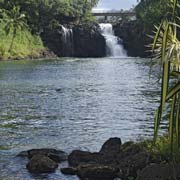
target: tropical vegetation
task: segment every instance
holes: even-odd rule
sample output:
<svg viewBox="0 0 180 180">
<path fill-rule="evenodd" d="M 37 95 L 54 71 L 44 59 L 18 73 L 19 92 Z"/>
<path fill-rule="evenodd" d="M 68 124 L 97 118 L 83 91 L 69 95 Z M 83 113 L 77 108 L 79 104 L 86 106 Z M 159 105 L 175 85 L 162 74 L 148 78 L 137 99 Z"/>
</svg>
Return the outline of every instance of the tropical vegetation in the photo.
<svg viewBox="0 0 180 180">
<path fill-rule="evenodd" d="M 168 10 L 161 22 L 159 26 L 155 26 L 155 32 L 154 39 L 152 45 L 152 50 L 154 54 L 153 63 L 157 61 L 160 66 L 162 71 L 162 79 L 161 98 L 160 105 L 157 110 L 155 120 L 154 137 L 155 143 L 158 136 L 158 131 L 160 127 L 161 120 L 163 119 L 164 110 L 168 108 L 170 112 L 168 120 L 169 121 L 168 125 L 168 134 L 166 143 L 169 144 L 171 153 L 176 152 L 180 152 L 180 78 L 180 60 L 180 41 L 178 40 L 179 20 L 179 14 L 178 16 L 180 5 L 177 0 L 170 0 L 167 5 Z"/>
<path fill-rule="evenodd" d="M 21 46 L 28 47 L 25 45 L 30 44 L 31 50 L 37 47 L 37 43 L 41 50 L 44 48 L 40 37 L 42 32 L 46 31 L 58 26 L 59 24 L 82 23 L 89 23 L 95 20 L 91 14 L 91 9 L 97 4 L 98 0 L 37 0 L 39 1 L 31 0 L 0 0 L 0 36 L 1 40 L 0 45 L 0 58 L 14 57 L 15 55 L 20 56 L 25 56 L 32 55 L 29 52 L 29 47 L 24 49 L 19 55 L 16 48 L 17 46 L 20 51 L 19 45 Z M 19 41 L 19 37 L 23 39 L 23 44 Z M 9 48 L 6 47 L 9 45 Z"/>
</svg>

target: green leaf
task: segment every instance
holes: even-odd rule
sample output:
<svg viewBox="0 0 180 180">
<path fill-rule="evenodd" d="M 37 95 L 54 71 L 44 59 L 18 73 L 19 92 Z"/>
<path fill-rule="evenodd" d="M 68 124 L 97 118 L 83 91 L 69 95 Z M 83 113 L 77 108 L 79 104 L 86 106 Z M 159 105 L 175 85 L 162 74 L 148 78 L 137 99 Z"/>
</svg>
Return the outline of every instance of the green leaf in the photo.
<svg viewBox="0 0 180 180">
<path fill-rule="evenodd" d="M 166 59 L 166 53 L 167 43 L 169 28 L 169 24 L 166 20 L 165 25 L 165 27 L 163 35 L 162 44 L 162 56 L 161 57 L 162 61 L 165 61 Z"/>
<path fill-rule="evenodd" d="M 177 5 L 177 0 L 174 0 L 173 3 L 173 18 L 175 18 L 175 14 Z"/>
<path fill-rule="evenodd" d="M 178 103 L 176 115 L 176 135 L 177 143 L 177 147 L 179 147 L 180 143 L 180 97 L 176 97 L 178 98 Z"/>
<path fill-rule="evenodd" d="M 177 77 L 175 78 L 180 78 L 180 72 L 178 71 L 173 71 L 169 74 L 172 76 Z"/>
<path fill-rule="evenodd" d="M 162 81 L 162 85 L 161 100 L 161 112 L 163 112 L 164 107 L 167 97 L 165 96 L 167 96 L 169 81 L 169 76 L 170 66 L 170 62 L 166 61 L 165 60 L 163 67 Z"/>
<path fill-rule="evenodd" d="M 154 27 L 157 28 L 157 31 L 154 38 L 152 48 L 153 53 L 154 52 L 158 39 L 160 33 L 163 25 L 162 21 L 158 28 L 156 26 Z"/>
<path fill-rule="evenodd" d="M 171 148 L 171 152 L 173 152 L 173 136 L 174 132 L 173 134 L 174 130 L 174 119 L 175 109 L 176 99 L 176 95 L 174 95 L 173 98 L 172 102 L 170 115 L 169 124 L 169 137 Z"/>
<path fill-rule="evenodd" d="M 169 91 L 167 95 L 166 100 L 167 101 L 175 95 L 180 91 L 180 81 L 178 81 L 178 83 L 172 87 Z"/>
<path fill-rule="evenodd" d="M 162 114 L 161 109 L 162 109 L 161 106 L 156 110 L 156 114 L 154 124 L 154 142 L 155 144 L 158 135 L 158 131 L 161 119 Z"/>
</svg>

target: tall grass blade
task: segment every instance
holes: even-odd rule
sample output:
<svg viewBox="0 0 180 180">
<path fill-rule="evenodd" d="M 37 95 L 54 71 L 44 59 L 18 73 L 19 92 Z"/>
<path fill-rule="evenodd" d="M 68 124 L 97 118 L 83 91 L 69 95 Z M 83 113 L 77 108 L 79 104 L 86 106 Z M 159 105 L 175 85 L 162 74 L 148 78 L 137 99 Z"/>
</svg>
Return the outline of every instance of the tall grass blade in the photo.
<svg viewBox="0 0 180 180">
<path fill-rule="evenodd" d="M 162 21 L 160 25 L 158 28 L 153 41 L 152 48 L 153 53 L 154 51 L 155 50 L 158 39 L 163 25 Z"/>
<path fill-rule="evenodd" d="M 155 121 L 154 122 L 154 142 L 155 144 L 158 134 L 159 126 L 160 124 L 161 116 L 162 112 L 161 114 L 161 108 L 162 110 L 161 105 L 156 111 Z"/>
<path fill-rule="evenodd" d="M 176 7 L 177 7 L 178 0 L 174 0 L 173 5 L 173 22 L 175 18 Z"/>
<path fill-rule="evenodd" d="M 161 112 L 163 112 L 164 106 L 166 101 L 167 91 L 168 93 L 169 78 L 170 64 L 168 61 L 165 61 L 163 66 L 163 70 L 162 79 L 163 77 L 162 81 L 162 85 L 161 100 Z"/>
<path fill-rule="evenodd" d="M 178 97 L 179 95 L 177 97 L 178 99 L 178 103 L 176 115 L 176 133 L 177 147 L 179 147 L 180 143 L 180 136 L 179 138 L 180 134 L 180 97 Z"/>
<path fill-rule="evenodd" d="M 176 99 L 176 95 L 174 95 L 172 101 L 171 109 L 169 123 L 169 137 L 171 148 L 171 152 L 173 152 L 173 136 L 174 132 L 173 134 L 174 130 L 174 119 L 175 109 Z"/>
<path fill-rule="evenodd" d="M 166 102 L 167 101 L 171 98 L 177 93 L 180 91 L 180 80 L 176 85 L 172 87 L 168 93 L 168 94 L 166 98 Z"/>
<path fill-rule="evenodd" d="M 164 33 L 163 32 L 162 46 L 162 50 L 161 48 L 162 52 L 160 53 L 162 54 L 161 58 L 163 62 L 164 61 L 166 60 L 166 53 L 167 43 L 169 28 L 169 24 L 167 21 L 163 24 L 165 24 Z"/>
</svg>

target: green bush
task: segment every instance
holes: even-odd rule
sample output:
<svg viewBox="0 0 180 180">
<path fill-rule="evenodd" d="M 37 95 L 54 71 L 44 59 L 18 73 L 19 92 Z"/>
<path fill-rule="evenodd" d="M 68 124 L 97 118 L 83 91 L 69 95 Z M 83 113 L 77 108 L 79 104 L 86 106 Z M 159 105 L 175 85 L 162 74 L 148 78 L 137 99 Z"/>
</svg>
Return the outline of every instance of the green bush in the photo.
<svg viewBox="0 0 180 180">
<path fill-rule="evenodd" d="M 34 57 L 39 55 L 41 51 L 45 49 L 42 42 L 40 37 L 36 35 L 32 35 L 28 30 L 18 31 L 16 36 L 14 42 L 13 48 L 11 52 L 8 51 L 11 43 L 12 37 L 12 32 L 9 33 L 9 35 L 6 35 L 4 28 L 5 24 L 1 22 L 0 27 L 0 40 L 1 38 L 0 45 L 0 59 L 14 59 L 19 58 L 17 59 L 24 58 L 30 56 Z"/>
</svg>

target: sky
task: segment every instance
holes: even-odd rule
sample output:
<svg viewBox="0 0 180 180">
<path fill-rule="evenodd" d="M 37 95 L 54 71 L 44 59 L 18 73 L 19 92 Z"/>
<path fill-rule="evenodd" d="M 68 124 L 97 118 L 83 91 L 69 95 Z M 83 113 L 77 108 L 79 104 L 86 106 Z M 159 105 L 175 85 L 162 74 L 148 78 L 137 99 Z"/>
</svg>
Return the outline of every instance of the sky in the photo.
<svg viewBox="0 0 180 180">
<path fill-rule="evenodd" d="M 137 4 L 137 0 L 99 0 L 98 6 L 95 9 L 94 7 L 95 11 L 99 10 L 103 10 L 104 8 L 104 10 L 113 9 L 118 10 L 122 9 L 126 9 L 126 10 L 131 8 L 132 6 Z"/>
</svg>

